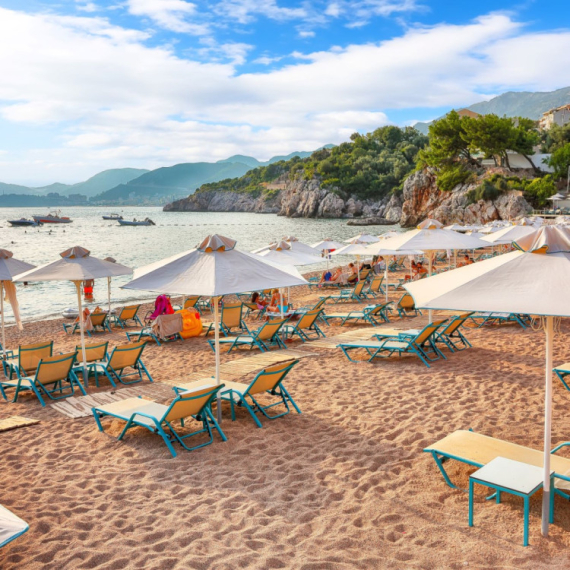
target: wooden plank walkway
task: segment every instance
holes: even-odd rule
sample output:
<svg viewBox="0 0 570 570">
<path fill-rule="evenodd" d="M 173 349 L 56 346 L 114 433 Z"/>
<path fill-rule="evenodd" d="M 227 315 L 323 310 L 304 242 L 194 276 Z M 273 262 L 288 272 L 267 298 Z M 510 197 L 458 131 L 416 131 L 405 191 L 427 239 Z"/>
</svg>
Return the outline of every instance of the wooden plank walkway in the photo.
<svg viewBox="0 0 570 570">
<path fill-rule="evenodd" d="M 32 425 L 40 423 L 40 420 L 28 418 L 20 416 L 10 416 L 10 417 L 0 420 L 0 432 L 2 432 L 14 429 L 21 427 Z"/>
<path fill-rule="evenodd" d="M 220 365 L 220 377 L 227 379 L 238 378 L 258 371 L 267 366 L 288 360 L 304 358 L 317 355 L 306 351 L 295 349 L 288 349 L 261 353 L 227 362 Z M 173 385 L 177 385 L 195 380 L 201 379 L 215 375 L 215 367 L 211 367 L 197 372 L 186 375 L 182 378 L 178 378 L 174 380 L 165 380 L 164 382 Z"/>
<path fill-rule="evenodd" d="M 91 408 L 134 397 L 142 397 L 148 399 L 171 400 L 175 395 L 171 386 L 161 383 L 156 382 L 152 384 L 146 383 L 113 390 L 106 392 L 102 392 L 80 397 L 71 397 L 56 403 L 50 405 L 51 408 L 64 415 L 69 418 L 75 419 L 92 416 Z"/>
</svg>

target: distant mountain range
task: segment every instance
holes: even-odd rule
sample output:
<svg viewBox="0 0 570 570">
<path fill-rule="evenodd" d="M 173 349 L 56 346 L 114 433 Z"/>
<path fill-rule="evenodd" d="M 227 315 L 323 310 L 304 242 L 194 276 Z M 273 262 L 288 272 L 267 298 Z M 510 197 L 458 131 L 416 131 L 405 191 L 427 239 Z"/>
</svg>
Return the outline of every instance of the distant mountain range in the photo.
<svg viewBox="0 0 570 570">
<path fill-rule="evenodd" d="M 107 170 L 97 174 L 83 182 L 71 185 L 56 183 L 41 187 L 30 187 L 13 184 L 0 183 L 0 206 L 33 206 L 57 207 L 69 205 L 107 205 L 120 204 L 139 205 L 162 204 L 177 198 L 188 196 L 203 184 L 242 176 L 251 169 L 268 165 L 281 160 L 288 160 L 296 156 L 304 159 L 313 153 L 302 151 L 283 156 L 276 156 L 267 161 L 260 161 L 253 157 L 242 155 L 236 155 L 214 163 L 203 162 L 193 163 L 184 163 L 152 170 L 127 168 Z"/>
<path fill-rule="evenodd" d="M 487 101 L 479 102 L 466 108 L 480 114 L 495 114 L 499 116 L 516 117 L 518 116 L 538 120 L 543 113 L 553 108 L 568 104 L 570 104 L 570 87 L 566 87 L 550 92 L 509 92 L 502 94 Z M 422 133 L 427 134 L 429 126 L 432 122 L 418 122 L 413 126 Z"/>
</svg>

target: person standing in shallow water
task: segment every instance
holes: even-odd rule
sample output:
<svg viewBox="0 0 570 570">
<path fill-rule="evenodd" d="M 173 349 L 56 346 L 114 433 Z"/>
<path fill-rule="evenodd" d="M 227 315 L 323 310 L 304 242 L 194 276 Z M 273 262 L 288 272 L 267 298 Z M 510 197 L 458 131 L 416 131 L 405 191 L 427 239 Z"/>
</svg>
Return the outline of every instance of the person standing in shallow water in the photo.
<svg viewBox="0 0 570 570">
<path fill-rule="evenodd" d="M 94 280 L 90 279 L 83 282 L 83 289 L 84 299 L 87 300 L 93 300 L 94 294 Z"/>
</svg>

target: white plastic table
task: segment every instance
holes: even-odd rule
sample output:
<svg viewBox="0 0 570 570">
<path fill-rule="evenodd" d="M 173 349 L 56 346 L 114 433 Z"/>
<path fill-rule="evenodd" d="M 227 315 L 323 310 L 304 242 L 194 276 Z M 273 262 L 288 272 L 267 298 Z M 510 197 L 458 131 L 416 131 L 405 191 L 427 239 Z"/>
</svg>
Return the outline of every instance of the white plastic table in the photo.
<svg viewBox="0 0 570 570">
<path fill-rule="evenodd" d="M 475 483 L 495 489 L 496 493 L 496 502 L 500 504 L 501 492 L 505 492 L 524 498 L 524 523 L 523 546 L 528 546 L 529 506 L 529 500 L 532 495 L 542 488 L 543 482 L 543 468 L 501 457 L 497 457 L 472 474 L 469 479 L 469 527 L 473 526 L 473 492 Z M 553 518 L 554 494 L 553 490 L 550 495 L 550 523 Z M 551 487 L 552 489 L 554 471 L 551 471 Z"/>
</svg>

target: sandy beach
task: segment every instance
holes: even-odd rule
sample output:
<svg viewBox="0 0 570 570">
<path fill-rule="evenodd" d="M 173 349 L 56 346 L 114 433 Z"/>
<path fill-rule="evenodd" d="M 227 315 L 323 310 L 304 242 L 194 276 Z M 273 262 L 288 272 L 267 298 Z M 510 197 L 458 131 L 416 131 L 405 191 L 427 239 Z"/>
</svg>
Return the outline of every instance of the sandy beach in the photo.
<svg viewBox="0 0 570 570">
<path fill-rule="evenodd" d="M 422 448 L 458 429 L 467 429 L 541 450 L 543 434 L 543 399 L 544 333 L 514 325 L 465 330 L 474 347 L 434 363 L 430 369 L 413 356 L 353 364 L 336 348 L 324 348 L 296 341 L 287 346 L 307 352 L 284 383 L 303 412 L 264 422 L 259 430 L 245 411 L 237 410 L 237 421 L 231 422 L 228 404 L 223 404 L 225 444 L 217 435 L 212 445 L 189 453 L 178 447 L 178 457 L 172 458 L 161 439 L 142 429 L 132 429 L 121 443 L 116 440 L 123 423 L 106 420 L 106 433 L 99 433 L 92 417 L 72 419 L 24 394 L 17 403 L 0 402 L 0 418 L 16 415 L 42 420 L 39 424 L 2 433 L 2 503 L 29 523 L 29 532 L 0 550 L 0 568 L 15 569 L 263 569 L 334 570 L 357 569 L 568 568 L 570 564 L 570 506 L 558 496 L 549 538 L 540 536 L 541 492 L 531 498 L 530 547 L 522 547 L 523 500 L 504 494 L 502 505 L 486 500 L 483 488 L 477 488 L 474 528 L 468 528 L 468 494 L 447 487 L 433 460 Z M 157 384 L 166 385 L 214 366 L 214 355 L 202 337 L 146 347 L 142 358 Z M 23 334 L 9 328 L 8 347 L 53 338 L 55 352 L 70 350 L 80 339 L 63 334 L 60 319 L 26 324 Z M 553 445 L 570 439 L 570 394 L 556 379 L 554 392 Z M 555 341 L 554 362 L 560 364 L 570 359 L 566 341 L 570 328 L 564 320 Z M 455 483 L 466 489 L 471 468 L 450 462 L 447 469 Z M 297 305 L 315 303 L 321 291 L 303 287 L 292 293 Z M 385 327 L 418 328 L 428 322 L 426 314 L 418 318 L 394 319 Z M 98 334 L 113 346 L 126 342 L 124 331 L 114 328 L 112 334 Z M 256 354 L 242 350 L 222 355 L 222 363 Z M 358 310 L 358 303 L 327 306 L 327 312 Z M 329 338 L 350 329 L 333 325 L 324 329 Z M 89 394 L 114 390 L 105 380 L 100 388 L 89 387 Z M 250 373 L 239 380 L 246 382 L 254 377 Z"/>
</svg>

